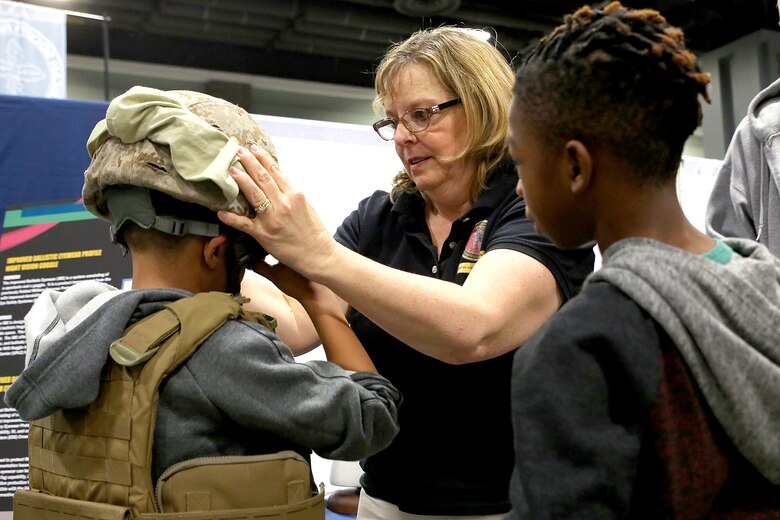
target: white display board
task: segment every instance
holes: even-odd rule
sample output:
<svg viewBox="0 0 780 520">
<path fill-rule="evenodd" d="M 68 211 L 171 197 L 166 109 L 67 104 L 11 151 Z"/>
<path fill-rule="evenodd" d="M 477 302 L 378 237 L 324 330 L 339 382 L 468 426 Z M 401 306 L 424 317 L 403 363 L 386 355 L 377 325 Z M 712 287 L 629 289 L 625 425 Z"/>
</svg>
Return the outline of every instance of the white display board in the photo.
<svg viewBox="0 0 780 520">
<path fill-rule="evenodd" d="M 368 126 L 258 115 L 254 116 L 268 133 L 277 149 L 277 154 L 282 170 L 305 195 L 330 230 L 334 232 L 351 211 L 357 208 L 358 202 L 378 189 L 389 191 L 393 177 L 402 167 L 392 142 L 384 141 Z"/>
</svg>

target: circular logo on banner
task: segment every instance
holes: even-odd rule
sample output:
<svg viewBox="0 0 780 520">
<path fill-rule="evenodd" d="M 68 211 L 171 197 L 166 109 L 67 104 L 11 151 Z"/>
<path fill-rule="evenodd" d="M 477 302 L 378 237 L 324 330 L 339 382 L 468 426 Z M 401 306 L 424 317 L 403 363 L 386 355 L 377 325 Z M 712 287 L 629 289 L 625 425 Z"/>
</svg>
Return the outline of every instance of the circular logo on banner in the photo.
<svg viewBox="0 0 780 520">
<path fill-rule="evenodd" d="M 60 52 L 54 45 L 41 31 L 25 21 L 4 19 L 0 21 L 0 93 L 44 97 L 65 97 L 65 70 L 63 57 Z"/>
</svg>

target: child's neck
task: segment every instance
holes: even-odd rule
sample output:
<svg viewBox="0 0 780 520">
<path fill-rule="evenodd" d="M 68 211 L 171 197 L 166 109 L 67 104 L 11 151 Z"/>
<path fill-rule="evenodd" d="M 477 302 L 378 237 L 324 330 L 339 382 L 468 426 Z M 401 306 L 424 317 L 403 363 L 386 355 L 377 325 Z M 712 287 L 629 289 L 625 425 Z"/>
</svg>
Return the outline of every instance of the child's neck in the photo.
<svg viewBox="0 0 780 520">
<path fill-rule="evenodd" d="M 653 239 L 695 254 L 702 254 L 713 248 L 715 244 L 714 240 L 692 225 L 685 215 L 677 197 L 674 182 L 662 187 L 648 187 L 630 190 L 617 190 L 610 201 L 602 207 L 607 208 L 597 224 L 596 239 L 602 253 L 612 244 L 622 239 L 632 237 L 643 237 Z"/>
</svg>

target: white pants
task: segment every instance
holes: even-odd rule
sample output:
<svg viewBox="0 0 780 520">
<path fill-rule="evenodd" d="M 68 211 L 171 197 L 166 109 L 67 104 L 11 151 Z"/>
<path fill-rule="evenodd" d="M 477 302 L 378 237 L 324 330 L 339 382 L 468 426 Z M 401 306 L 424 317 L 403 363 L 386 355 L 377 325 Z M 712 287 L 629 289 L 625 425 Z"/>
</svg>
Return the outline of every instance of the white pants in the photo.
<svg viewBox="0 0 780 520">
<path fill-rule="evenodd" d="M 362 488 L 360 497 L 357 515 L 357 520 L 463 520 L 502 520 L 507 514 L 485 515 L 442 515 L 421 515 L 402 512 L 397 506 L 389 502 L 372 497 L 368 495 Z"/>
</svg>

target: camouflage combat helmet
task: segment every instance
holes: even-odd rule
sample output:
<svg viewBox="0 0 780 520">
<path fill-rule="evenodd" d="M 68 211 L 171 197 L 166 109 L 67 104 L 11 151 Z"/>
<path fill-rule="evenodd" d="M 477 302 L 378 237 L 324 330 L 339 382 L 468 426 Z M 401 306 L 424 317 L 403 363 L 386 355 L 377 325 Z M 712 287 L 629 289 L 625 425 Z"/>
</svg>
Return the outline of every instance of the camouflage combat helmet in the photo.
<svg viewBox="0 0 780 520">
<path fill-rule="evenodd" d="M 107 109 L 106 118 L 96 125 L 86 145 L 92 160 L 86 171 L 82 194 L 85 207 L 94 214 L 112 223 L 111 230 L 112 240 L 122 245 L 120 229 L 129 220 L 146 229 L 155 229 L 167 234 L 215 236 L 226 229 L 215 219 L 191 218 L 187 215 L 161 214 L 151 201 L 155 191 L 183 202 L 205 207 L 212 211 L 226 210 L 242 215 L 251 215 L 253 211 L 229 173 L 229 165 L 242 168 L 236 157 L 237 147 L 257 144 L 276 158 L 275 148 L 265 131 L 245 110 L 227 101 L 194 91 L 164 91 L 143 87 L 134 87 L 113 100 Z M 252 238 L 229 229 L 235 244 L 237 266 L 243 269 L 253 256 L 265 254 Z"/>
<path fill-rule="evenodd" d="M 227 210 L 242 215 L 249 215 L 252 210 L 236 187 L 232 194 L 226 194 L 213 180 L 188 180 L 177 172 L 175 148 L 165 143 L 165 138 L 146 137 L 138 140 L 139 132 L 129 138 L 110 126 L 112 122 L 132 110 L 139 112 L 138 103 L 129 107 L 121 101 L 131 98 L 148 102 L 141 108 L 147 108 L 150 100 L 173 100 L 181 105 L 182 111 L 187 111 L 224 136 L 225 141 L 232 137 L 241 147 L 256 144 L 265 149 L 276 159 L 275 148 L 266 132 L 245 110 L 225 100 L 194 91 L 163 91 L 142 87 L 134 87 L 108 105 L 107 119 L 98 123 L 87 144 L 92 161 L 86 171 L 82 194 L 85 206 L 95 215 L 112 221 L 104 195 L 104 188 L 113 185 L 127 185 L 144 187 L 165 193 L 176 199 L 201 205 L 214 211 Z M 143 122 L 143 115 L 136 115 L 132 123 Z M 185 143 L 193 147 L 199 147 L 200 143 Z M 222 175 L 229 177 L 226 167 Z"/>
</svg>

